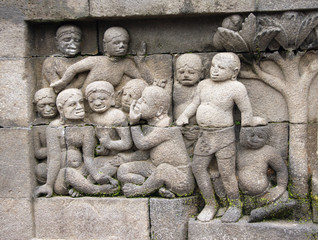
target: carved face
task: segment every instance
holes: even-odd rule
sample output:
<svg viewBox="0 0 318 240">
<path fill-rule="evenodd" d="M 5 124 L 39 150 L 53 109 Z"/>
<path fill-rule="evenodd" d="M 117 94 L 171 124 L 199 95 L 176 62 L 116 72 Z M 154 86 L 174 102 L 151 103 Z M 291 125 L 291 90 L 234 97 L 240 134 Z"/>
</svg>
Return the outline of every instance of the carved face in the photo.
<svg viewBox="0 0 318 240">
<path fill-rule="evenodd" d="M 258 149 L 264 146 L 266 143 L 268 139 L 268 134 L 265 129 L 250 128 L 248 129 L 244 129 L 242 133 L 241 131 L 241 143 L 245 146 L 252 149 Z"/>
<path fill-rule="evenodd" d="M 190 67 L 187 65 L 178 68 L 177 73 L 177 80 L 184 86 L 191 86 L 196 84 L 201 78 L 201 72 L 195 69 Z"/>
<path fill-rule="evenodd" d="M 149 93 L 151 92 L 145 91 L 142 93 L 142 97 L 138 100 L 136 105 L 135 108 L 136 111 L 140 112 L 142 119 L 149 120 L 147 119 L 151 119 L 157 116 L 158 108 L 154 103 L 154 99 L 153 101 L 151 94 Z"/>
<path fill-rule="evenodd" d="M 58 50 L 66 56 L 71 57 L 75 56 L 76 55 L 80 52 L 81 39 L 81 35 L 77 33 L 74 32 L 70 33 L 65 33 L 57 39 Z"/>
<path fill-rule="evenodd" d="M 125 112 L 129 112 L 131 103 L 134 101 L 132 100 L 138 100 L 141 96 L 141 91 L 136 90 L 138 89 L 130 88 L 124 88 L 122 95 L 121 104 L 122 104 L 122 108 Z"/>
<path fill-rule="evenodd" d="M 57 113 L 57 109 L 56 105 L 55 100 L 54 98 L 46 97 L 44 97 L 38 101 L 36 105 L 37 111 L 40 115 L 41 117 L 46 118 L 51 118 L 55 117 Z"/>
<path fill-rule="evenodd" d="M 82 95 L 76 94 L 77 95 L 72 95 L 65 103 L 62 108 L 63 114 L 66 120 L 67 119 L 72 120 L 76 120 L 83 119 L 85 115 L 84 108 L 84 100 Z"/>
<path fill-rule="evenodd" d="M 96 91 L 96 92 L 91 93 L 88 98 L 88 102 L 90 107 L 94 112 L 101 113 L 107 111 L 112 105 L 114 101 L 112 96 L 109 94 L 105 92 L 100 91 Z"/>
<path fill-rule="evenodd" d="M 229 57 L 223 57 L 216 55 L 212 60 L 212 62 L 210 72 L 210 76 L 213 81 L 223 81 L 230 80 L 237 77 L 238 70 L 233 70 L 233 63 L 230 61 L 233 60 Z"/>
<path fill-rule="evenodd" d="M 123 35 L 120 35 L 113 38 L 109 41 L 106 41 L 104 38 L 104 52 L 108 54 L 110 56 L 119 57 L 124 56 L 127 54 L 128 48 L 129 39 L 127 36 Z"/>
</svg>

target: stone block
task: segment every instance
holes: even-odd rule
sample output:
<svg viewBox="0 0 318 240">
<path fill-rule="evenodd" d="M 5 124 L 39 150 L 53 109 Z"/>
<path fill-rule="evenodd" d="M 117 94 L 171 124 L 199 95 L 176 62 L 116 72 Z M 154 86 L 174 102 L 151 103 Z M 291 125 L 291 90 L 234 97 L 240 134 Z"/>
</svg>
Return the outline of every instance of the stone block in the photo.
<svg viewBox="0 0 318 240">
<path fill-rule="evenodd" d="M 0 198 L 0 226 L 1 224 L 0 232 L 1 240 L 15 240 L 28 239 L 32 239 L 34 231 L 33 219 L 32 214 L 32 204 L 30 199 L 20 199 L 4 198 Z"/>
<path fill-rule="evenodd" d="M 57 53 L 56 42 L 55 38 L 57 29 L 63 24 L 60 23 L 30 23 L 29 26 L 32 33 L 32 38 L 30 51 L 32 56 L 46 57 Z M 98 53 L 97 40 L 97 27 L 95 21 L 87 21 L 83 22 L 76 22 L 76 24 L 82 31 L 81 55 L 93 55 Z"/>
<path fill-rule="evenodd" d="M 28 37 L 27 24 L 23 21 L 23 17 L 22 13 L 19 8 L 8 4 L 0 3 L 0 57 L 22 57 L 27 56 L 28 45 L 27 38 Z"/>
<path fill-rule="evenodd" d="M 189 219 L 198 213 L 198 206 L 199 202 L 197 197 L 188 197 L 184 198 L 171 199 L 155 198 L 150 198 L 150 210 L 151 232 L 151 239 L 160 240 L 172 239 L 176 240 L 180 240 L 187 239 L 188 227 L 188 223 Z"/>
<path fill-rule="evenodd" d="M 89 5 L 88 0 L 67 0 L 61 1 L 49 0 L 41 1 L 33 0 L 24 1 L 23 9 L 25 17 L 25 20 L 40 21 L 55 21 L 70 20 L 75 19 L 84 18 L 89 16 Z"/>
<path fill-rule="evenodd" d="M 149 220 L 148 199 L 143 198 L 133 199 L 129 199 L 120 197 L 112 198 L 92 198 L 86 197 L 74 199 L 69 197 L 54 197 L 49 199 L 45 198 L 39 198 L 35 200 L 34 204 L 36 232 L 35 237 L 41 239 L 107 239 L 111 240 L 128 239 L 149 239 Z"/>
<path fill-rule="evenodd" d="M 255 1 L 251 0 L 222 0 L 210 1 L 206 0 L 202 1 L 190 0 L 186 1 L 180 0 L 173 1 L 163 0 L 158 1 L 144 0 L 139 1 L 115 0 L 90 0 L 90 14 L 94 17 L 118 17 L 141 16 L 160 16 L 196 14 L 226 13 L 233 12 L 250 12 L 255 10 Z"/>
<path fill-rule="evenodd" d="M 33 114 L 33 105 L 32 107 L 33 93 L 35 84 L 35 80 L 32 74 L 30 63 L 30 61 L 26 60 L 10 60 L 0 59 L 0 86 L 1 90 L 0 95 L 0 126 L 29 126 L 29 124 Z"/>
<path fill-rule="evenodd" d="M 220 26 L 223 19 L 219 17 L 213 16 L 211 17 L 176 18 L 172 19 L 145 19 L 141 20 L 137 19 L 122 20 L 115 23 L 108 21 L 101 21 L 99 25 L 99 49 L 102 49 L 102 40 L 105 30 L 114 26 L 122 26 L 130 33 L 130 44 L 129 53 L 134 54 L 140 51 L 143 42 L 145 42 L 147 46 L 146 55 L 165 53 L 175 53 L 198 52 L 208 52 L 216 49 L 212 46 L 213 33 Z"/>
<path fill-rule="evenodd" d="M 280 240 L 284 239 L 288 240 L 311 239 L 316 239 L 318 232 L 318 225 L 309 222 L 307 223 L 299 223 L 291 221 L 285 221 L 279 220 L 256 223 L 247 223 L 247 217 L 243 217 L 239 222 L 234 224 L 228 223 L 223 223 L 218 219 L 213 220 L 209 222 L 200 222 L 190 218 L 189 225 L 189 233 L 188 240 L 204 240 L 233 239 L 264 240 L 262 239 Z"/>
<path fill-rule="evenodd" d="M 245 86 L 248 92 L 249 97 L 251 102 L 254 115 L 266 118 L 270 122 L 277 122 L 288 121 L 288 111 L 286 102 L 281 94 L 277 91 L 271 87 L 261 81 L 257 80 L 253 80 L 239 79 Z"/>
<path fill-rule="evenodd" d="M 0 133 L 0 198 L 6 197 L 15 198 L 26 198 L 31 197 L 33 189 L 34 183 L 34 165 L 35 161 L 33 155 L 33 150 L 32 137 L 31 130 L 25 129 L 13 129 L 1 128 Z"/>
<path fill-rule="evenodd" d="M 258 11 L 279 11 L 298 10 L 302 10 L 317 9 L 318 7 L 318 2 L 314 0 L 286 0 L 282 1 L 268 0 L 260 0 L 256 2 L 258 3 L 256 7 Z"/>
</svg>

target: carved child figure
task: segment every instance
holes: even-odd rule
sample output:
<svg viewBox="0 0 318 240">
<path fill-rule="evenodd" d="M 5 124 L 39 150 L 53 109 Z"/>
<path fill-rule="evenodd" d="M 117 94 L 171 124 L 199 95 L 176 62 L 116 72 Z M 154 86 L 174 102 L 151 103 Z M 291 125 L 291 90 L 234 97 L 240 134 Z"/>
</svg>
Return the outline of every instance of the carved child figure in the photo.
<svg viewBox="0 0 318 240">
<path fill-rule="evenodd" d="M 34 102 L 36 106 L 36 111 L 38 114 L 39 118 L 35 120 L 34 125 L 42 124 L 41 125 L 33 127 L 34 149 L 35 156 L 37 160 L 41 161 L 41 163 L 37 164 L 35 168 L 35 174 L 38 182 L 43 184 L 46 182 L 47 172 L 47 162 L 46 164 L 47 156 L 47 145 L 46 132 L 47 124 L 55 118 L 57 114 L 56 99 L 56 95 L 53 90 L 54 89 L 48 88 L 42 88 L 36 92 L 34 98 Z"/>
<path fill-rule="evenodd" d="M 68 25 L 63 25 L 57 29 L 56 36 L 56 45 L 59 52 L 45 59 L 43 63 L 42 72 L 42 79 L 43 77 L 42 86 L 44 87 L 48 87 L 52 84 L 56 83 L 62 78 L 68 67 L 77 62 L 83 59 L 77 56 L 80 52 L 82 33 L 80 28 L 74 25 L 66 24 Z M 81 75 L 76 75 L 72 82 L 64 87 L 71 88 L 81 88 L 84 82 L 85 78 L 85 74 L 79 74 Z"/>
<path fill-rule="evenodd" d="M 195 95 L 192 102 L 185 110 L 176 121 L 177 125 L 189 124 L 189 118 L 196 114 L 196 119 L 201 129 L 198 141 L 195 147 L 192 168 L 195 177 L 206 204 L 204 208 L 198 216 L 198 220 L 203 221 L 210 221 L 216 213 L 217 207 L 210 174 L 207 169 L 214 154 L 227 196 L 230 202 L 229 207 L 221 219 L 224 222 L 237 222 L 241 215 L 241 203 L 239 197 L 238 185 L 235 173 L 235 152 L 236 154 L 233 114 L 233 107 L 235 102 L 241 112 L 241 121 L 243 126 L 247 125 L 264 124 L 264 119 L 253 117 L 252 110 L 245 86 L 236 80 L 238 74 L 240 69 L 240 61 L 237 55 L 233 53 L 220 53 L 213 56 L 210 72 L 211 79 L 202 80 L 198 85 Z"/>
<path fill-rule="evenodd" d="M 183 54 L 177 58 L 176 65 L 176 75 L 177 81 L 174 82 L 173 95 L 174 110 L 173 114 L 175 119 L 177 119 L 192 101 L 197 88 L 198 83 L 203 77 L 203 66 L 201 58 L 196 54 Z M 182 129 L 184 139 L 187 149 L 192 148 L 189 152 L 193 152 L 193 148 L 197 140 L 199 129 L 198 127 L 192 125 L 198 125 L 194 116 L 189 119 L 189 126 L 184 126 Z"/>
<path fill-rule="evenodd" d="M 288 201 L 288 194 L 287 190 L 288 178 L 288 172 L 287 167 L 278 150 L 266 144 L 268 143 L 269 137 L 269 126 L 264 126 L 262 127 L 242 127 L 240 135 L 240 151 L 238 151 L 237 162 L 237 166 L 239 182 L 239 186 L 243 193 L 256 198 L 257 208 L 251 211 L 249 222 L 253 222 L 260 221 L 268 217 L 272 217 L 273 215 L 292 208 L 296 202 L 292 200 Z M 272 187 L 267 173 L 269 166 L 276 172 L 277 186 Z"/>
<path fill-rule="evenodd" d="M 73 188 L 79 192 L 87 194 L 97 194 L 102 193 L 107 194 L 111 194 L 117 191 L 117 187 L 106 183 L 110 182 L 108 176 L 100 173 L 94 164 L 95 134 L 93 126 L 82 126 L 85 124 L 84 100 L 81 90 L 77 89 L 66 89 L 57 96 L 56 104 L 61 118 L 52 122 L 47 129 L 48 168 L 48 174 L 46 184 L 36 189 L 35 196 L 47 195 L 45 197 L 52 197 L 53 191 L 58 194 L 64 195 L 68 193 L 73 195 L 73 189 L 69 193 L 68 188 Z M 95 181 L 102 185 L 95 185 L 86 178 L 89 173 Z"/>
<path fill-rule="evenodd" d="M 126 75 L 131 78 L 140 78 L 140 74 L 134 62 L 126 56 L 128 50 L 129 36 L 128 32 L 124 28 L 118 27 L 111 27 L 105 31 L 103 40 L 104 56 L 91 56 L 69 67 L 60 81 L 55 82 L 51 85 L 56 91 L 60 91 L 71 82 L 72 82 L 76 74 L 83 72 L 89 72 L 84 84 L 83 89 L 85 89 L 91 83 L 95 81 L 106 81 L 112 84 L 116 88 L 121 82 L 124 75 Z"/>
<path fill-rule="evenodd" d="M 138 123 L 140 119 L 144 119 L 148 121 L 149 126 L 144 126 L 142 131 L 140 126 L 135 126 L 131 127 L 131 131 L 134 143 L 138 149 L 150 152 L 150 159 L 146 161 L 142 161 L 127 163 L 120 166 L 118 170 L 118 179 L 124 184 L 123 189 L 124 194 L 128 197 L 135 196 L 141 196 L 146 195 L 158 190 L 160 195 L 164 197 L 174 197 L 176 194 L 181 196 L 189 194 L 194 190 L 194 179 L 191 172 L 190 163 L 182 137 L 180 129 L 175 127 L 168 127 L 171 121 L 168 115 L 168 111 L 170 104 L 170 98 L 167 92 L 163 89 L 157 86 L 150 86 L 143 91 L 142 96 L 138 101 L 134 101 L 130 110 L 130 118 L 131 124 Z"/>
</svg>

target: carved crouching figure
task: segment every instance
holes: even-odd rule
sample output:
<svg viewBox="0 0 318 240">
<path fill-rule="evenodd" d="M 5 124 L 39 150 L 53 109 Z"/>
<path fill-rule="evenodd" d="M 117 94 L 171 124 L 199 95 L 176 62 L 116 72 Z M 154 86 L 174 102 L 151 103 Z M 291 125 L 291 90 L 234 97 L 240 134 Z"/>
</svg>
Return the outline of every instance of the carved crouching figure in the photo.
<svg viewBox="0 0 318 240">
<path fill-rule="evenodd" d="M 176 195 L 182 196 L 191 194 L 194 188 L 194 179 L 191 172 L 189 158 L 187 154 L 180 129 L 175 127 L 169 127 L 170 123 L 170 119 L 167 113 L 170 105 L 170 98 L 166 91 L 157 86 L 152 86 L 146 88 L 143 92 L 141 97 L 138 101 L 134 101 L 130 109 L 130 120 L 131 124 L 135 124 L 141 119 L 147 120 L 148 124 L 153 126 L 144 126 L 142 131 L 140 126 L 135 126 L 131 127 L 132 136 L 136 147 L 141 150 L 149 150 L 150 154 L 150 160 L 127 163 L 120 166 L 118 170 L 118 179 L 124 184 L 123 191 L 126 197 L 147 195 L 159 189 L 159 194 L 164 197 L 174 197 Z"/>
<path fill-rule="evenodd" d="M 110 83 L 115 87 L 120 84 L 124 75 L 126 75 L 131 78 L 140 78 L 140 74 L 134 62 L 126 56 L 128 50 L 129 36 L 128 32 L 124 29 L 120 27 L 113 27 L 106 30 L 104 34 L 103 44 L 104 52 L 104 56 L 95 56 L 89 57 L 69 67 L 63 76 L 60 80 L 51 84 L 51 85 L 56 91 L 60 91 L 71 82 L 72 82 L 76 74 L 83 72 L 89 72 L 82 89 L 85 89 L 91 83 L 95 81 L 106 81 Z"/>
<path fill-rule="evenodd" d="M 53 189 L 56 194 L 65 195 L 68 193 L 73 196 L 78 192 L 86 194 L 98 194 L 100 193 L 111 194 L 117 191 L 117 187 L 115 188 L 109 184 L 103 184 L 108 182 L 108 176 L 101 175 L 94 165 L 95 134 L 93 126 L 82 126 L 85 124 L 84 117 L 85 115 L 83 102 L 84 100 L 82 93 L 79 89 L 69 89 L 62 91 L 57 97 L 56 104 L 61 118 L 52 122 L 47 129 L 48 169 L 48 174 L 46 184 L 36 189 L 35 194 L 36 197 L 43 195 L 50 198 L 53 194 Z M 103 185 L 95 185 L 85 178 L 89 173 L 97 183 Z M 67 188 L 72 188 L 69 192 Z"/>
<path fill-rule="evenodd" d="M 56 99 L 56 95 L 53 90 L 54 89 L 48 88 L 44 88 L 39 90 L 35 93 L 34 99 L 34 103 L 36 107 L 36 111 L 39 118 L 35 120 L 34 124 L 39 126 L 33 126 L 34 150 L 35 156 L 37 160 L 41 161 L 41 163 L 37 164 L 35 168 L 35 173 L 37 181 L 42 184 L 46 183 L 47 173 L 47 145 L 46 132 L 47 124 L 55 118 L 57 114 Z"/>
<path fill-rule="evenodd" d="M 235 173 L 235 153 L 236 155 L 234 125 L 232 110 L 235 102 L 241 112 L 242 125 L 247 125 L 264 124 L 265 120 L 257 117 L 253 117 L 252 110 L 245 86 L 236 80 L 238 74 L 240 69 L 240 61 L 237 55 L 233 53 L 219 53 L 214 56 L 210 72 L 211 79 L 202 80 L 198 85 L 196 93 L 192 102 L 185 110 L 176 121 L 177 125 L 181 125 L 188 124 L 190 117 L 196 114 L 196 119 L 201 129 L 198 141 L 195 147 L 192 168 L 195 177 L 206 204 L 204 208 L 198 216 L 197 219 L 201 221 L 209 221 L 213 218 L 217 211 L 217 203 L 215 199 L 214 190 L 211 181 L 211 177 L 208 168 L 214 154 L 216 158 L 218 167 L 229 202 L 229 207 L 221 219 L 224 222 L 237 222 L 241 215 L 241 203 L 239 197 L 238 185 Z"/>
<path fill-rule="evenodd" d="M 287 183 L 288 185 L 288 172 L 287 167 L 278 150 L 266 144 L 269 138 L 269 129 L 268 125 L 263 127 L 245 127 L 241 128 L 240 139 L 240 147 L 237 158 L 237 164 L 239 183 L 239 187 L 246 196 L 245 198 L 245 202 L 250 201 L 255 203 L 257 208 L 252 210 L 250 214 L 249 222 L 253 222 L 260 221 L 266 218 L 273 217 L 278 214 L 290 209 L 295 206 L 296 202 L 295 200 L 288 200 Z M 267 173 L 270 166 L 276 173 L 276 179 L 277 185 L 273 188 Z M 253 196 L 254 200 L 249 197 L 247 196 Z"/>
</svg>

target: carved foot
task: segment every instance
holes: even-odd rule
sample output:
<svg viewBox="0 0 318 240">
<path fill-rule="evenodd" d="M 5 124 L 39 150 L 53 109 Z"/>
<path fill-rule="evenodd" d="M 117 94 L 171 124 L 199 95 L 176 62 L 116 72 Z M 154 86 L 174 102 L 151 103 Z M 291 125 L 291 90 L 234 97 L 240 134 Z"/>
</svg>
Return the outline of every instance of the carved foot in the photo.
<svg viewBox="0 0 318 240">
<path fill-rule="evenodd" d="M 138 196 L 142 195 L 140 191 L 141 188 L 142 187 L 131 183 L 126 183 L 123 187 L 122 189 L 124 193 L 125 196 L 127 197 L 131 197 Z"/>
<path fill-rule="evenodd" d="M 70 194 L 68 195 L 74 198 L 83 196 L 82 195 L 82 194 L 73 188 L 71 189 L 69 189 L 68 193 Z"/>
<path fill-rule="evenodd" d="M 175 194 L 163 187 L 159 189 L 159 193 L 161 197 L 168 198 L 175 198 Z"/>
<path fill-rule="evenodd" d="M 204 222 L 206 222 L 212 220 L 215 215 L 217 211 L 217 206 L 215 205 L 205 205 L 204 209 L 203 209 L 197 217 L 198 220 Z"/>
<path fill-rule="evenodd" d="M 118 180 L 115 179 L 110 177 L 110 179 L 109 180 L 111 185 L 117 188 L 119 185 L 119 184 Z"/>
<path fill-rule="evenodd" d="M 111 185 L 109 184 L 104 184 L 106 185 L 102 185 L 98 186 L 100 187 L 99 193 L 110 195 L 117 193 L 119 190 L 118 186 Z"/>
<path fill-rule="evenodd" d="M 242 210 L 240 207 L 232 206 L 230 206 L 224 214 L 222 218 L 221 219 L 222 222 L 230 223 L 237 222 L 241 216 Z"/>
<path fill-rule="evenodd" d="M 252 210 L 249 217 L 248 221 L 249 223 L 262 221 L 265 217 L 266 213 L 265 215 L 264 210 L 265 209 L 259 208 Z"/>
</svg>

